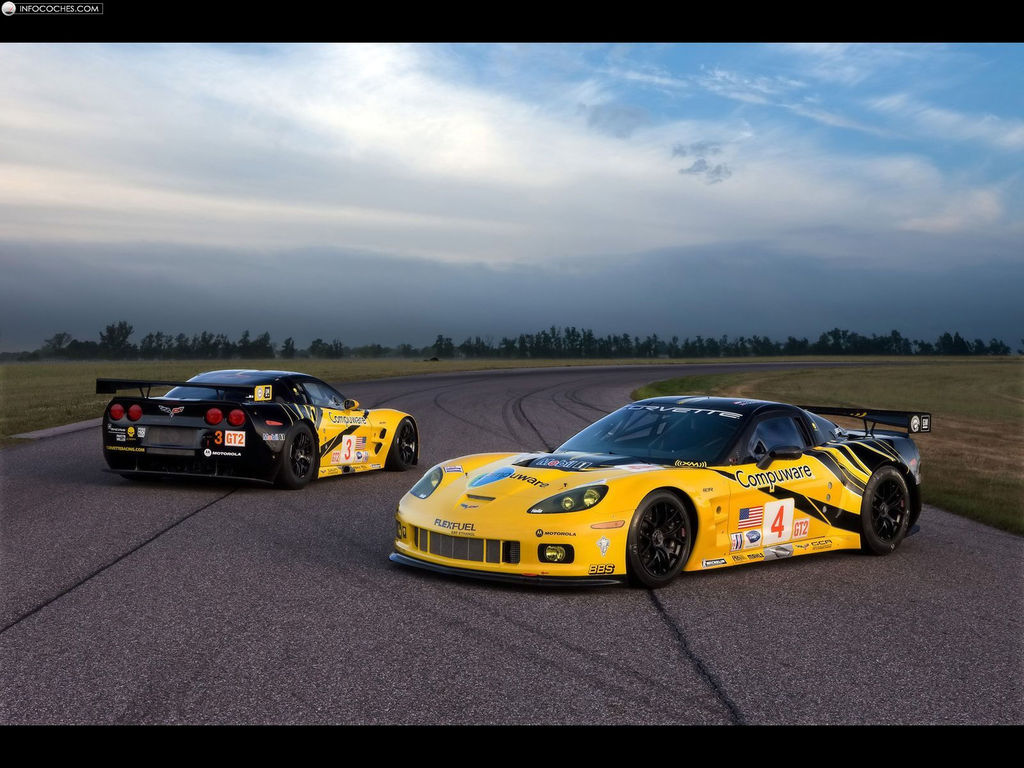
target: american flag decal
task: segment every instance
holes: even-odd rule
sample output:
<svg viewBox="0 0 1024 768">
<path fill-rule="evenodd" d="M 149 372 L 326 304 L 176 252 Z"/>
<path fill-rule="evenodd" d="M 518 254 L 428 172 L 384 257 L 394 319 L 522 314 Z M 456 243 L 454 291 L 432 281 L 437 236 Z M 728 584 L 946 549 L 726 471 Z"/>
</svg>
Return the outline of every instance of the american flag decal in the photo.
<svg viewBox="0 0 1024 768">
<path fill-rule="evenodd" d="M 758 507 L 742 508 L 739 513 L 739 519 L 738 528 L 742 529 L 749 528 L 757 528 L 762 527 L 764 510 L 763 505 Z"/>
<path fill-rule="evenodd" d="M 366 436 L 357 436 L 354 441 L 354 448 L 358 450 L 359 449 L 365 449 L 366 445 Z"/>
</svg>

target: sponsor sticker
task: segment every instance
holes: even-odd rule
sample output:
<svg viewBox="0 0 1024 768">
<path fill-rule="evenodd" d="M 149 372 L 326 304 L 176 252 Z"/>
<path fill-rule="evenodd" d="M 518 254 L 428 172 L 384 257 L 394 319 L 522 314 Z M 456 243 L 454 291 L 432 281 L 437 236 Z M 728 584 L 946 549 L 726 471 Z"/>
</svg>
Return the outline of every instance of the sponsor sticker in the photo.
<svg viewBox="0 0 1024 768">
<path fill-rule="evenodd" d="M 272 385 L 261 385 L 255 387 L 253 399 L 258 402 L 269 401 L 273 400 Z"/>
<path fill-rule="evenodd" d="M 127 429 L 127 436 L 130 438 L 134 438 L 136 430 L 135 430 L 134 426 L 129 426 Z"/>
<path fill-rule="evenodd" d="M 463 471 L 462 465 L 448 465 L 443 467 L 443 471 L 446 473 L 457 473 L 461 474 Z"/>
<path fill-rule="evenodd" d="M 226 446 L 241 447 L 245 447 L 245 431 L 226 430 L 224 433 L 224 443 Z"/>
<path fill-rule="evenodd" d="M 595 564 L 591 564 L 588 568 L 588 575 L 609 575 L 614 573 L 615 569 L 615 565 L 611 563 L 599 563 Z"/>
<path fill-rule="evenodd" d="M 745 533 L 744 549 L 759 547 L 761 539 L 761 534 L 759 530 L 750 530 Z"/>
<path fill-rule="evenodd" d="M 446 520 L 439 518 L 435 518 L 434 525 L 444 530 L 448 530 L 463 533 L 471 533 L 475 531 L 475 524 L 471 522 L 465 523 Z"/>
<path fill-rule="evenodd" d="M 104 449 L 113 451 L 136 452 L 145 452 L 145 447 L 133 446 L 111 445 L 107 445 Z"/>
<path fill-rule="evenodd" d="M 713 559 L 706 559 L 702 560 L 702 567 L 705 568 L 713 567 L 717 566 L 726 565 L 727 561 L 723 558 L 717 558 Z"/>
<path fill-rule="evenodd" d="M 809 518 L 803 517 L 801 518 L 796 518 L 793 522 L 793 539 L 805 538 L 809 535 Z"/>
<path fill-rule="evenodd" d="M 139 426 L 137 429 L 137 434 L 139 438 L 144 438 L 146 434 L 146 427 L 144 426 Z"/>
<path fill-rule="evenodd" d="M 263 440 L 268 441 L 283 441 L 286 437 L 285 433 L 262 433 Z"/>
<path fill-rule="evenodd" d="M 605 557 L 610 545 L 610 541 L 607 537 L 603 536 L 597 541 L 597 545 L 601 553 L 602 557 Z"/>
<path fill-rule="evenodd" d="M 726 418 L 737 419 L 743 418 L 742 414 L 731 412 L 712 409 L 693 408 L 673 406 L 643 405 L 631 405 L 625 407 L 630 410 L 645 410 L 659 412 L 688 413 L 697 413 L 711 415 L 718 415 Z"/>
<path fill-rule="evenodd" d="M 674 462 L 674 466 L 679 467 L 702 468 L 707 468 L 707 461 L 691 461 L 677 460 Z"/>
<path fill-rule="evenodd" d="M 214 450 L 207 448 L 203 450 L 203 455 L 208 458 L 214 456 L 228 457 L 235 458 L 242 457 L 243 453 L 235 451 L 226 451 Z"/>
<path fill-rule="evenodd" d="M 360 425 L 365 425 L 368 423 L 366 416 L 350 416 L 333 413 L 329 417 L 331 422 L 335 424 Z"/>
<path fill-rule="evenodd" d="M 546 460 L 541 460 L 536 466 L 574 470 L 581 470 L 592 466 L 594 462 L 580 460 L 558 459 L 548 459 Z"/>
<path fill-rule="evenodd" d="M 734 552 L 743 548 L 744 542 L 744 537 L 742 532 L 730 533 L 730 552 Z"/>
<path fill-rule="evenodd" d="M 540 488 L 546 488 L 549 484 L 541 481 L 537 478 L 521 473 L 515 473 L 510 476 L 513 479 L 523 481 Z"/>
<path fill-rule="evenodd" d="M 159 410 L 167 414 L 171 418 L 178 414 L 182 413 L 184 410 L 184 406 L 170 407 L 162 405 L 158 405 Z"/>
<path fill-rule="evenodd" d="M 803 465 L 798 467 L 793 467 L 750 474 L 743 470 L 737 470 L 735 477 L 736 481 L 745 488 L 760 488 L 767 487 L 770 492 L 774 492 L 775 485 L 794 480 L 811 479 L 815 477 L 809 465 Z"/>
</svg>

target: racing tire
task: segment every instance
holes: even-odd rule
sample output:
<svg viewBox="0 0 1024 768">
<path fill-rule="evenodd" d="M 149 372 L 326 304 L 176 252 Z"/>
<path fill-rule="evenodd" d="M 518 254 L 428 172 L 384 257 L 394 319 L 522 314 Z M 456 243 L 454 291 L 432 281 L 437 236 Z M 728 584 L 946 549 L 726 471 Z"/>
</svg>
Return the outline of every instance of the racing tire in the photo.
<svg viewBox="0 0 1024 768">
<path fill-rule="evenodd" d="M 673 494 L 662 491 L 656 491 L 647 495 L 640 504 L 632 518 L 627 537 L 627 572 L 631 585 L 653 589 L 659 588 L 669 583 L 681 572 L 691 553 L 693 544 L 693 522 L 685 504 Z"/>
<path fill-rule="evenodd" d="M 287 434 L 281 454 L 281 464 L 277 479 L 278 484 L 288 489 L 297 490 L 303 488 L 316 476 L 318 469 L 318 454 L 315 440 L 309 426 L 304 423 L 300 423 L 293 426 Z"/>
<path fill-rule="evenodd" d="M 418 434 L 412 420 L 406 417 L 400 421 L 396 430 L 385 464 L 386 469 L 394 471 L 405 471 L 417 463 L 418 459 Z"/>
<path fill-rule="evenodd" d="M 910 496 L 907 485 L 902 475 L 893 466 L 884 466 L 874 472 L 865 487 L 861 510 L 861 547 L 864 552 L 876 555 L 886 555 L 896 549 L 908 532 L 910 513 Z"/>
</svg>

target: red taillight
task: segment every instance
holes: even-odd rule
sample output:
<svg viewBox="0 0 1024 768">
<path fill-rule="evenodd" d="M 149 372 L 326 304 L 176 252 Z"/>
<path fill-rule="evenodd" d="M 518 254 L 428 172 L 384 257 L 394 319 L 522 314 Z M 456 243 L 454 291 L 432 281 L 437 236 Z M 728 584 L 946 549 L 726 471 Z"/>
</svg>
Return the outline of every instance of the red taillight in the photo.
<svg viewBox="0 0 1024 768">
<path fill-rule="evenodd" d="M 129 407 L 128 412 L 128 416 L 129 420 L 133 421 L 137 421 L 142 417 L 143 413 L 141 406 L 137 404 L 134 404 Z"/>
<path fill-rule="evenodd" d="M 241 426 L 245 421 L 245 415 L 243 411 L 239 409 L 233 409 L 228 416 L 228 421 L 231 426 Z"/>
<path fill-rule="evenodd" d="M 109 415 L 111 419 L 115 420 L 119 420 L 123 418 L 125 414 L 125 410 L 122 404 L 116 403 L 110 406 Z"/>
<path fill-rule="evenodd" d="M 213 425 L 219 424 L 223 419 L 223 413 L 219 408 L 213 407 L 206 412 L 205 419 L 208 424 Z"/>
</svg>

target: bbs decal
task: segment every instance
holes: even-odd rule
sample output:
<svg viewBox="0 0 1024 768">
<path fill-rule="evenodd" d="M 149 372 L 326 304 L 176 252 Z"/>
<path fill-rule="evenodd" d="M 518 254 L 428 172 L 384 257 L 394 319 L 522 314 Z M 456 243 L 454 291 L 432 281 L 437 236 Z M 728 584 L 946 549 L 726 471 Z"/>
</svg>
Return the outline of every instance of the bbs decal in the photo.
<svg viewBox="0 0 1024 768">
<path fill-rule="evenodd" d="M 615 570 L 615 564 L 603 564 L 599 563 L 597 564 L 591 564 L 588 569 L 588 574 L 592 575 L 613 574 Z"/>
</svg>

